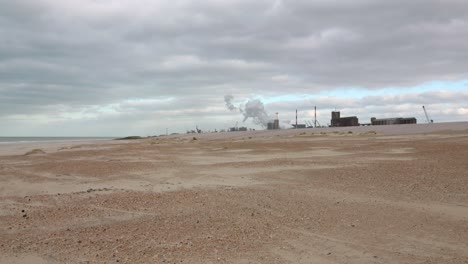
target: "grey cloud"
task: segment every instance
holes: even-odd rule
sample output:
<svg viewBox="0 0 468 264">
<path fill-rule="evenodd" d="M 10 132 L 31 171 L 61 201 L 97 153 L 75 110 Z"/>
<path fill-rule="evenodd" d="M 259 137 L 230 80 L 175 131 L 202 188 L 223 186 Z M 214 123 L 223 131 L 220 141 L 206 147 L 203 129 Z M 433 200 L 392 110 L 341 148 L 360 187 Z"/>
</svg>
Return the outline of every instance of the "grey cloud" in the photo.
<svg viewBox="0 0 468 264">
<path fill-rule="evenodd" d="M 393 105 L 410 104 L 423 105 L 425 104 L 454 103 L 462 104 L 468 102 L 468 91 L 452 92 L 444 90 L 439 91 L 433 91 L 421 93 L 404 93 L 400 95 L 376 96 L 369 96 L 362 98 L 359 102 L 361 106 L 372 106 Z"/>
<path fill-rule="evenodd" d="M 184 101 L 187 106 L 191 100 L 215 107 L 226 93 L 245 99 L 254 95 L 275 96 L 290 93 L 312 93 L 344 87 L 361 87 L 371 89 L 419 84 L 436 80 L 458 80 L 468 78 L 468 18 L 468 6 L 464 0 L 368 1 L 303 1 L 299 0 L 253 1 L 131 1 L 61 1 L 43 0 L 33 1 L 20 0 L 0 2 L 0 116 L 38 114 L 51 114 L 50 106 L 63 105 L 78 109 L 115 104 L 134 98 L 158 99 L 173 98 Z M 409 99 L 385 98 L 384 103 L 436 103 L 439 94 L 427 94 L 427 98 L 422 97 Z M 358 102 L 342 100 L 336 104 L 346 107 L 352 104 L 372 103 L 373 97 L 368 97 Z M 179 109 L 179 106 L 158 104 L 153 108 Z M 461 98 L 440 98 L 459 105 Z"/>
</svg>

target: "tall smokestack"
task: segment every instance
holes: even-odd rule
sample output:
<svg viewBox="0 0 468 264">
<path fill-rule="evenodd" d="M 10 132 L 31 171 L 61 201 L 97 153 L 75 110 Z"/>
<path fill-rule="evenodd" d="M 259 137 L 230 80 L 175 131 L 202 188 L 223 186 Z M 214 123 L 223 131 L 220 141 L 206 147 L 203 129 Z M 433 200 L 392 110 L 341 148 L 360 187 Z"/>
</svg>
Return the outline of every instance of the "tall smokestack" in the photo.
<svg viewBox="0 0 468 264">
<path fill-rule="evenodd" d="M 314 106 L 314 126 L 316 129 L 317 125 L 316 110 L 316 106 Z"/>
<path fill-rule="evenodd" d="M 296 108 L 296 124 L 295 128 L 297 129 L 298 123 L 298 112 Z"/>
</svg>

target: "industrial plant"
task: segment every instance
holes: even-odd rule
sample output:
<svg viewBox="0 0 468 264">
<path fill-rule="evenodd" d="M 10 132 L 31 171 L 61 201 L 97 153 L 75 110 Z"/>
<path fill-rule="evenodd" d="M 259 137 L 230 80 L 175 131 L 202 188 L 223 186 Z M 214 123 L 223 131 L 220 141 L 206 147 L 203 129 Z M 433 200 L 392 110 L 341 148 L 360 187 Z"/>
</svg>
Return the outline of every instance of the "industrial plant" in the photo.
<svg viewBox="0 0 468 264">
<path fill-rule="evenodd" d="M 378 119 L 374 117 L 371 118 L 370 123 L 359 123 L 359 120 L 357 116 L 341 117 L 340 111 L 331 111 L 331 121 L 329 127 L 344 127 L 357 126 L 380 125 L 388 125 L 411 124 L 416 124 L 418 120 L 414 117 L 399 117 Z M 308 124 L 306 120 L 304 124 L 297 124 L 297 111 L 296 109 L 296 123 L 291 125 L 294 128 L 317 128 L 317 121 L 311 122 Z M 267 125 L 267 130 L 279 129 L 279 119 L 277 115 L 277 118 L 268 122 Z M 430 122 L 432 123 L 432 119 Z"/>
<path fill-rule="evenodd" d="M 254 124 L 260 125 L 268 130 L 280 129 L 280 124 L 278 114 L 276 112 L 276 117 L 269 119 L 269 116 L 265 110 L 263 103 L 259 99 L 250 100 L 244 105 L 235 106 L 232 102 L 234 97 L 231 95 L 225 95 L 225 102 L 227 107 L 230 111 L 242 113 L 245 122 L 250 117 Z M 369 123 L 359 123 L 359 120 L 357 116 L 353 116 L 341 117 L 340 111 L 331 111 L 331 119 L 328 127 L 341 127 L 362 126 L 389 125 L 412 124 L 416 124 L 418 120 L 414 117 L 403 117 L 381 118 L 372 117 Z M 294 124 L 291 124 L 292 128 L 313 128 L 324 127 L 319 124 L 317 120 L 317 111 L 315 106 L 314 108 L 314 118 L 313 122 L 305 120 L 303 124 L 298 124 L 298 113 L 296 108 L 296 119 Z M 245 127 L 237 128 L 237 122 L 235 127 L 231 127 L 229 131 L 243 131 L 250 130 Z M 428 123 L 433 123 L 433 120 L 429 116 L 424 106 L 422 106 L 426 118 Z"/>
<path fill-rule="evenodd" d="M 412 117 L 408 118 L 398 117 L 399 118 L 394 118 L 378 119 L 374 117 L 372 117 L 371 120 L 371 125 L 388 125 L 407 124 L 416 124 L 417 122 L 416 118 Z"/>
<path fill-rule="evenodd" d="M 364 124 L 360 124 L 358 119 L 356 116 L 346 117 L 340 117 L 340 111 L 331 111 L 331 127 L 344 127 L 349 126 L 372 125 L 387 125 L 410 124 L 416 124 L 417 121 L 415 117 L 407 117 L 409 118 L 400 117 L 390 118 L 378 119 L 374 117 L 371 118 L 371 123 Z"/>
<path fill-rule="evenodd" d="M 276 118 L 273 120 L 268 121 L 267 124 L 267 129 L 270 130 L 277 129 L 281 128 L 279 126 L 279 120 L 278 113 L 276 113 Z"/>
<path fill-rule="evenodd" d="M 336 127 L 355 126 L 359 126 L 359 122 L 357 117 L 356 116 L 346 117 L 340 117 L 340 112 L 338 111 L 332 111 L 331 114 L 331 127 Z"/>
</svg>

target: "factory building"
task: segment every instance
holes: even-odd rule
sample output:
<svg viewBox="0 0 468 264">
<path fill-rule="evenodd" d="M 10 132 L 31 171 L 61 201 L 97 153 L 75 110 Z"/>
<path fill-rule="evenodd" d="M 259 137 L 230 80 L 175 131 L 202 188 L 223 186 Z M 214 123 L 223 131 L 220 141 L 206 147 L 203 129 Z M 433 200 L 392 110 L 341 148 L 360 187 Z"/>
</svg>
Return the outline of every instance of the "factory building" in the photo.
<svg viewBox="0 0 468 264">
<path fill-rule="evenodd" d="M 293 129 L 294 128 L 301 129 L 302 128 L 306 128 L 307 127 L 306 124 L 299 124 L 295 125 L 297 124 L 292 124 Z"/>
<path fill-rule="evenodd" d="M 229 132 L 245 131 L 248 131 L 248 128 L 246 127 L 231 127 L 230 129 L 229 127 Z"/>
<path fill-rule="evenodd" d="M 412 117 L 408 118 L 401 118 L 403 117 L 394 118 L 378 119 L 374 117 L 372 117 L 371 120 L 371 124 L 374 125 L 387 125 L 406 124 L 416 124 L 417 122 L 416 118 Z"/>
<path fill-rule="evenodd" d="M 268 130 L 279 129 L 279 119 L 274 119 L 276 120 L 270 121 L 267 123 L 267 128 Z"/>
<path fill-rule="evenodd" d="M 331 123 L 331 127 L 336 127 L 355 126 L 359 126 L 359 122 L 357 117 L 356 116 L 346 117 L 340 117 L 340 112 L 338 111 L 332 111 L 331 116 L 332 116 Z"/>
</svg>

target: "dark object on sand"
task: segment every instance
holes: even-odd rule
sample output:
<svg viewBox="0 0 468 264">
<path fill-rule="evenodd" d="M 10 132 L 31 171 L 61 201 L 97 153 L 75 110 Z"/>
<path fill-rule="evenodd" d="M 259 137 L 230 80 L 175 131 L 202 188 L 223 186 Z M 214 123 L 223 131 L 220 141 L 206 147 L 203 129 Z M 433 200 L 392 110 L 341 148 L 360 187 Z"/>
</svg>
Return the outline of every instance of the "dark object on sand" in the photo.
<svg viewBox="0 0 468 264">
<path fill-rule="evenodd" d="M 114 139 L 117 140 L 131 140 L 142 139 L 142 137 L 138 136 L 129 136 L 127 137 Z"/>
<path fill-rule="evenodd" d="M 34 149 L 24 154 L 25 155 L 30 155 L 41 154 L 45 154 L 46 152 L 41 149 Z"/>
</svg>

